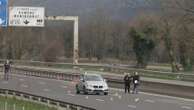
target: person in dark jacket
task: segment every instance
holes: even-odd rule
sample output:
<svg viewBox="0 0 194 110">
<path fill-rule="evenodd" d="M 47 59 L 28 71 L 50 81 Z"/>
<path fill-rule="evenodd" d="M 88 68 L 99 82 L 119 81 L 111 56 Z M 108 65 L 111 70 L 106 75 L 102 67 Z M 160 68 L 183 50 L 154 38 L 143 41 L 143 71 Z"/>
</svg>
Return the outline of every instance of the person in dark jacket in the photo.
<svg viewBox="0 0 194 110">
<path fill-rule="evenodd" d="M 9 60 L 6 60 L 5 64 L 4 65 L 4 79 L 7 80 L 9 79 L 10 66 L 10 64 Z"/>
<path fill-rule="evenodd" d="M 138 92 L 138 88 L 140 81 L 140 77 L 138 73 L 139 72 L 135 72 L 133 76 L 132 75 L 133 79 L 132 77 L 133 81 L 133 93 L 137 94 Z"/>
<path fill-rule="evenodd" d="M 130 74 L 131 73 L 125 73 L 124 79 L 125 93 L 128 93 L 126 92 L 130 93 L 130 92 L 131 78 L 132 78 Z"/>
</svg>

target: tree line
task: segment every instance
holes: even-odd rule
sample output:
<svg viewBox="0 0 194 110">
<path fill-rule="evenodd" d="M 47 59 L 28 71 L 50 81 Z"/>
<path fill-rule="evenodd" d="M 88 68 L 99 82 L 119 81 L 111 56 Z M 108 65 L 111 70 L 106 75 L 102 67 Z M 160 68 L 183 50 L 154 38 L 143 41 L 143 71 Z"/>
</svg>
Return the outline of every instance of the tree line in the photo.
<svg viewBox="0 0 194 110">
<path fill-rule="evenodd" d="M 146 0 L 147 8 L 151 8 L 153 10 L 143 11 L 143 10 L 127 21 L 120 19 L 113 19 L 102 10 L 98 10 L 87 18 L 84 23 L 81 23 L 79 27 L 79 54 L 81 58 L 87 58 L 92 60 L 94 58 L 98 61 L 109 59 L 116 59 L 120 61 L 136 62 L 136 68 L 145 68 L 150 62 L 157 63 L 170 63 L 173 72 L 180 71 L 180 64 L 186 72 L 192 70 L 194 59 L 194 20 L 194 0 L 156 0 L 158 1 L 150 0 Z M 47 21 L 48 25 L 44 28 L 27 28 L 19 27 L 0 28 L 0 58 L 33 60 L 50 61 L 57 61 L 62 58 L 72 58 L 73 50 L 73 27 L 72 22 L 51 22 Z M 155 8 L 151 5 L 155 2 Z"/>
</svg>

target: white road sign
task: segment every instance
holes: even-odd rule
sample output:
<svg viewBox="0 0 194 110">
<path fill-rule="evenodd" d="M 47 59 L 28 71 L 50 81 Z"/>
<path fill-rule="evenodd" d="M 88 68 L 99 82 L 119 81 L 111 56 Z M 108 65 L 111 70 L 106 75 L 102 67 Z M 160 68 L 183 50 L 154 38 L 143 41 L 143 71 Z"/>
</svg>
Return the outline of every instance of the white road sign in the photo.
<svg viewBox="0 0 194 110">
<path fill-rule="evenodd" d="M 9 10 L 9 26 L 22 26 L 37 27 L 43 27 L 44 25 L 45 9 L 41 7 L 10 7 Z"/>
</svg>

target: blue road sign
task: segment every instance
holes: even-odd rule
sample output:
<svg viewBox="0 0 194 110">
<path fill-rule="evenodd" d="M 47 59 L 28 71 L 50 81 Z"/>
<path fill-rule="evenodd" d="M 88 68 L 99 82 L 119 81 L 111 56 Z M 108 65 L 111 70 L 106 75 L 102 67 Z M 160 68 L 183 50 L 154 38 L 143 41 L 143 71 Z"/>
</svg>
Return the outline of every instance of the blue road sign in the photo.
<svg viewBox="0 0 194 110">
<path fill-rule="evenodd" d="M 8 12 L 7 13 L 8 10 L 8 0 L 0 0 L 0 27 L 6 27 L 8 23 L 7 24 L 8 20 L 7 14 Z"/>
</svg>

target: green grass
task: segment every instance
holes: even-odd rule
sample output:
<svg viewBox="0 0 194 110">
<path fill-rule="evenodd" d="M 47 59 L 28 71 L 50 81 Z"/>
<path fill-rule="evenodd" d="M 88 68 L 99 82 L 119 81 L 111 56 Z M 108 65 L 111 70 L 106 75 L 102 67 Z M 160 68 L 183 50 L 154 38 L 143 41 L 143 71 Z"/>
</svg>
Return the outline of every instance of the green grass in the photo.
<svg viewBox="0 0 194 110">
<path fill-rule="evenodd" d="M 13 110 L 14 106 L 15 103 L 15 107 L 16 109 L 14 110 L 23 110 L 23 106 L 25 109 L 26 110 L 57 110 L 56 108 L 52 108 L 41 104 L 35 103 L 28 101 L 19 100 L 15 98 L 11 98 L 0 96 L 0 110 L 5 110 L 5 103 L 7 103 L 7 110 Z"/>
</svg>

